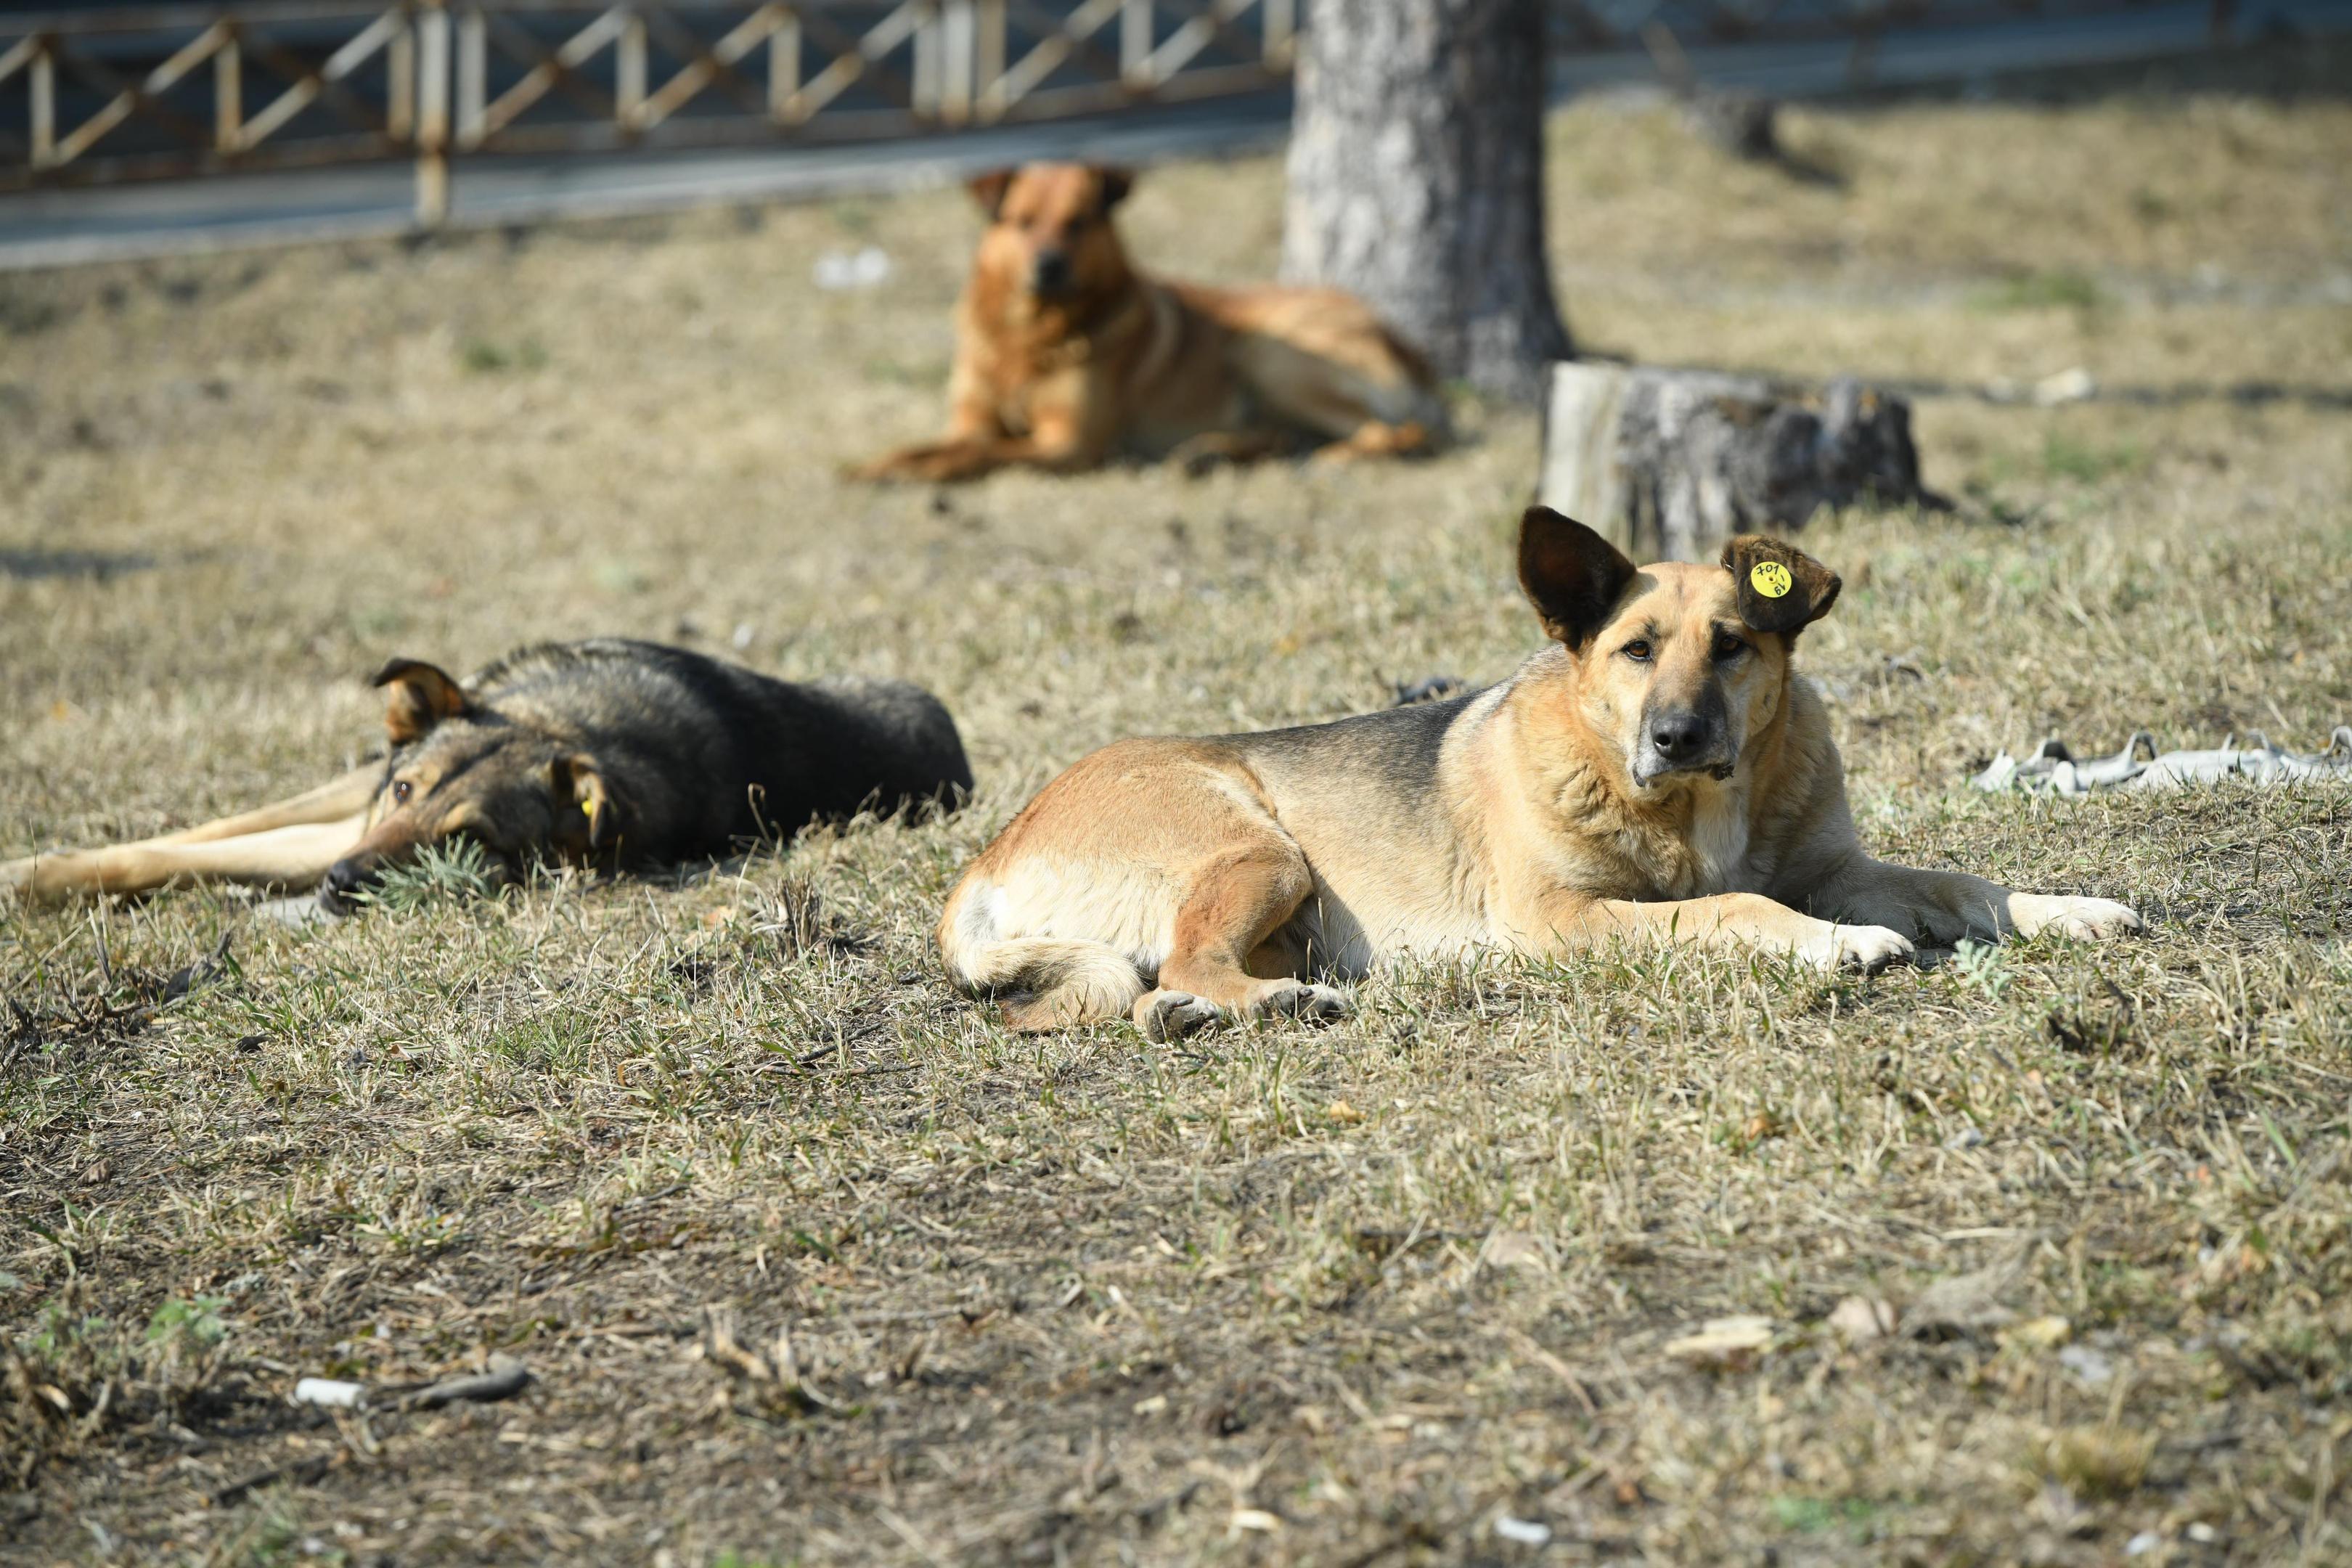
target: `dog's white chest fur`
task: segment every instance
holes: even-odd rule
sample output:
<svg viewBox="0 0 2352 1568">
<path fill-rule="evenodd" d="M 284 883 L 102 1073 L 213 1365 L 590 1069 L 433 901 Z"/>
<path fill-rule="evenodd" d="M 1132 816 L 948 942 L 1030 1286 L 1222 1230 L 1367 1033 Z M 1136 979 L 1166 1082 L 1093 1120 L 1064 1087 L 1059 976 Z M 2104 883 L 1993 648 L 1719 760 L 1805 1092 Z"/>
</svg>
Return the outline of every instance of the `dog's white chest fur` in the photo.
<svg viewBox="0 0 2352 1568">
<path fill-rule="evenodd" d="M 1689 896 L 1704 896 L 1730 891 L 1754 890 L 1747 887 L 1747 865 L 1749 838 L 1748 803 L 1740 791 L 1706 791 L 1695 804 L 1687 841 L 1694 859 L 1697 884 Z"/>
</svg>

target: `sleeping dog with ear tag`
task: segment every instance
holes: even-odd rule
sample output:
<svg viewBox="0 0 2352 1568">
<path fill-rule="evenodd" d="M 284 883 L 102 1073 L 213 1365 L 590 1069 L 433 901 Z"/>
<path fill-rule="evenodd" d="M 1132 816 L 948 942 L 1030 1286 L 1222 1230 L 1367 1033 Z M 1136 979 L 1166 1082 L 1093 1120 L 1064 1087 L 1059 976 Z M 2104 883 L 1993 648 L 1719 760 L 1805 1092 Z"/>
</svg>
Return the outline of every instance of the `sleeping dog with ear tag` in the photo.
<svg viewBox="0 0 2352 1568">
<path fill-rule="evenodd" d="M 1821 698 L 1792 667 L 1801 633 L 1836 603 L 1839 577 L 1788 543 L 1753 535 L 1731 541 L 1717 563 L 1636 566 L 1592 530 L 1539 506 L 1522 519 L 1518 577 L 1549 641 L 1505 681 L 1480 692 L 1305 728 L 1229 737 L 1124 740 L 1084 758 L 1048 784 L 971 863 L 948 903 L 937 936 L 955 981 L 1003 1000 L 1009 1023 L 1037 1030 L 1126 1014 L 1156 1040 L 1229 1019 L 1274 1014 L 1338 1016 L 1349 1001 L 1334 985 L 1396 955 L 1454 956 L 1486 948 L 1549 956 L 1622 938 L 1785 954 L 1809 965 L 1874 968 L 1927 943 L 2051 930 L 2090 940 L 2138 929 L 2133 910 L 2105 899 L 2020 893 L 1972 876 L 1874 860 L 1859 843 Z"/>
<path fill-rule="evenodd" d="M 323 904 L 340 912 L 383 872 L 413 860 L 425 847 L 467 840 L 483 849 L 495 873 L 511 879 L 536 858 L 628 871 L 722 855 L 744 841 L 790 835 L 813 820 L 953 802 L 972 782 L 953 719 L 931 695 L 904 681 L 848 679 L 792 684 L 672 647 L 609 638 L 520 648 L 461 682 L 428 662 L 394 658 L 373 679 L 385 693 L 389 756 L 300 796 L 152 840 L 0 864 L 0 884 L 47 898 L 79 892 L 142 892 L 177 883 L 233 882 L 294 889 L 319 887 Z"/>
</svg>

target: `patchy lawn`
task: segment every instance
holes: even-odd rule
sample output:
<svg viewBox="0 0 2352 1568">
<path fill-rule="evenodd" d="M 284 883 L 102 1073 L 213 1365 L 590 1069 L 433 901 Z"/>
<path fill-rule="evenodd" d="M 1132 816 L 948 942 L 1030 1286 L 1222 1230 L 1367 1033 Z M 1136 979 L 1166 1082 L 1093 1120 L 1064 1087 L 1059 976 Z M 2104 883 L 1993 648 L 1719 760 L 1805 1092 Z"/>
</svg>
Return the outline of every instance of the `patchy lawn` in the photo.
<svg viewBox="0 0 2352 1568">
<path fill-rule="evenodd" d="M 2352 792 L 2326 787 L 2062 802 L 1975 796 L 1960 781 L 1997 748 L 2251 732 L 2315 747 L 2352 708 L 2352 416 L 2325 400 L 2095 402 L 2045 411 L 1938 396 L 1916 412 L 1930 482 L 1963 498 L 1958 519 L 1853 512 L 1804 535 L 1849 586 L 1801 656 L 1830 693 L 1865 837 L 1888 855 L 2136 903 L 2150 936 L 2097 950 L 2052 942 L 1867 980 L 1646 952 L 1382 973 L 1339 1027 L 1267 1026 L 1155 1048 L 1125 1026 L 1015 1039 L 943 987 L 928 931 L 959 864 L 1055 769 L 1117 735 L 1310 721 L 1380 705 L 1401 679 L 1501 675 L 1536 639 L 1506 552 L 1535 463 L 1527 413 L 1465 405 L 1463 448 L 1415 467 L 1005 477 L 954 492 L 844 487 L 834 468 L 933 426 L 972 214 L 949 195 L 0 279 L 0 857 L 181 825 L 320 781 L 378 732 L 363 675 L 394 652 L 467 667 L 522 640 L 613 632 L 688 642 L 793 677 L 846 669 L 921 679 L 959 713 L 982 787 L 945 824 L 861 826 L 672 880 L 527 889 L 291 930 L 221 894 L 0 916 L 0 1552 L 12 1562 L 725 1563 L 1147 1561 L 2352 1561 Z M 2086 369 L 2104 385 L 2352 383 L 2352 109 L 2225 92 L 1794 113 L 1790 139 L 1843 189 L 1722 163 L 1660 111 L 1591 105 L 1557 121 L 1553 234 L 1572 322 L 1587 343 L 1643 358 L 1968 383 Z M 1134 247 L 1213 278 L 1268 271 L 1278 238 L 1278 163 L 1155 170 L 1129 209 Z M 515 1355 L 536 1380 L 508 1404 L 332 1412 L 288 1401 L 299 1375 L 417 1384 Z M 817 291 L 816 257 L 876 244 L 897 268 L 874 292 Z"/>
</svg>

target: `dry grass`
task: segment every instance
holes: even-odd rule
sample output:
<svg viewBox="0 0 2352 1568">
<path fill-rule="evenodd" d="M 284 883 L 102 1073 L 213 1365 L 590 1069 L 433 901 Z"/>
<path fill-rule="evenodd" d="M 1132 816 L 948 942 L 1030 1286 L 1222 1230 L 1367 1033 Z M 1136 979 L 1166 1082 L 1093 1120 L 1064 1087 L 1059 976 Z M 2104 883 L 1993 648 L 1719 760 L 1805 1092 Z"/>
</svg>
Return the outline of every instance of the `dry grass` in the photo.
<svg viewBox="0 0 2352 1568">
<path fill-rule="evenodd" d="M 1804 652 L 1831 691 L 1866 834 L 1887 853 L 2137 902 L 2154 934 L 2110 949 L 2032 943 L 1972 964 L 1832 982 L 1765 963 L 1634 955 L 1383 974 L 1339 1028 L 1268 1027 L 1162 1050 L 1123 1028 L 1015 1040 L 943 990 L 927 930 L 957 866 L 1051 771 L 1114 735 L 1315 720 L 1379 704 L 1396 678 L 1500 673 L 1533 639 L 1503 549 L 1533 468 L 1530 419 L 1471 408 L 1466 448 L 1411 468 L 1003 478 L 950 495 L 841 488 L 832 467 L 931 425 L 970 215 L 943 196 L 429 245 L 312 251 L 0 280 L 0 853 L 158 828 L 305 785 L 368 742 L 374 714 L 355 678 L 394 650 L 467 664 L 525 638 L 616 631 L 742 647 L 761 668 L 902 673 L 933 685 L 964 721 L 983 795 L 955 821 L 824 833 L 714 874 L 605 888 L 557 883 L 295 932 L 215 895 L 1 917 L 0 1159 L 0 1555 L 28 1562 L 604 1562 L 1507 1561 L 1611 1559 L 2111 1562 L 2351 1560 L 2352 1317 L 2352 815 L 2341 790 L 2055 803 L 1966 795 L 1968 765 L 2054 728 L 2095 745 L 2145 724 L 2182 743 L 2254 728 L 2305 743 L 2352 714 L 2352 436 L 2343 413 L 2298 404 L 1920 408 L 1930 479 L 2020 523 L 1844 515 L 1806 536 L 1851 586 Z M 1958 378 L 2089 369 L 2105 381 L 2346 381 L 2352 110 L 2227 97 L 1803 114 L 1795 139 L 1852 177 L 1843 195 L 1719 164 L 1658 113 L 1588 108 L 1560 121 L 1554 196 L 1562 278 L 1585 339 L 1649 358 Z M 1137 248 L 1222 277 L 1271 265 L 1279 169 L 1255 163 L 1155 173 L 1133 204 Z M 285 1402 L 298 1374 L 422 1381 L 496 1350 L 523 1357 L 538 1382 L 509 1405 L 331 1417 Z M 817 252 L 877 242 L 899 268 L 877 294 L 815 292 Z M 1729 1352 L 1669 1345 L 1730 1314 L 1770 1320 Z M 227 938 L 222 972 L 168 1002 L 169 976 Z"/>
</svg>

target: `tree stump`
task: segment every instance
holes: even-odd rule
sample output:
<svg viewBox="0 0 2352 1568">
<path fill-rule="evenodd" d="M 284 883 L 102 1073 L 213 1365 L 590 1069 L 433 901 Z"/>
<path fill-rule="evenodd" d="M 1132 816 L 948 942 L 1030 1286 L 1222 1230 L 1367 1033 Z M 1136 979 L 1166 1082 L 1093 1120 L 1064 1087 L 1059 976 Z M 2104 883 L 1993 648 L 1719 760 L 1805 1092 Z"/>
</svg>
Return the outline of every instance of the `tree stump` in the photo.
<svg viewBox="0 0 2352 1568">
<path fill-rule="evenodd" d="M 1552 368 L 1537 500 L 1591 526 L 1635 560 L 1710 561 L 1725 540 L 1742 532 L 1794 532 L 1822 506 L 1842 506 L 1868 496 L 1885 504 L 1948 505 L 1921 486 L 1907 400 L 1845 377 L 1815 390 L 1723 374 L 1566 362 Z"/>
</svg>

